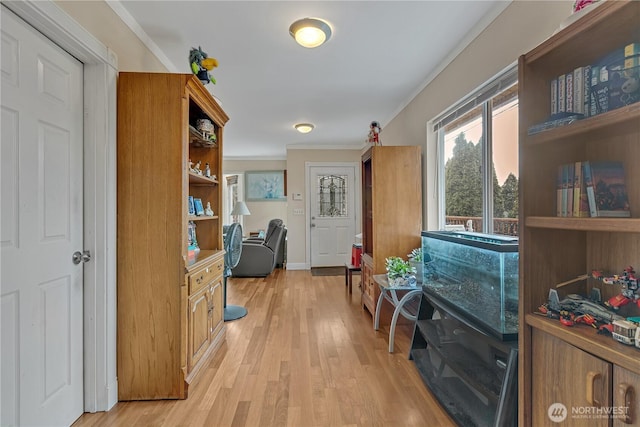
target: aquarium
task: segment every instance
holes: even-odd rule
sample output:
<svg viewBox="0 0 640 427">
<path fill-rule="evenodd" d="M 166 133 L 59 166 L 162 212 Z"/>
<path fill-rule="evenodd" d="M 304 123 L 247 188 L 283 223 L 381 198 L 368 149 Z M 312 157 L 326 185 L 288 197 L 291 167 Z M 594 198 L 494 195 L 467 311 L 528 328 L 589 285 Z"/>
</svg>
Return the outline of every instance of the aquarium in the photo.
<svg viewBox="0 0 640 427">
<path fill-rule="evenodd" d="M 491 235 L 473 232 L 435 231 L 425 231 L 421 233 L 423 254 L 422 282 L 424 291 L 439 304 L 447 306 L 450 312 L 462 317 L 465 321 L 493 336 L 502 340 L 517 340 L 518 326 L 518 237 Z"/>
</svg>

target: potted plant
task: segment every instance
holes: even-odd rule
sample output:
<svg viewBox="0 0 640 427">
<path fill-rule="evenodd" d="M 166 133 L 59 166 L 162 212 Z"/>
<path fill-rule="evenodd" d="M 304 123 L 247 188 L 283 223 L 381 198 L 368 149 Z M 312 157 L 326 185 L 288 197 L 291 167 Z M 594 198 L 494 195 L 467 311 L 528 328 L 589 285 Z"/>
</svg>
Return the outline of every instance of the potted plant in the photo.
<svg viewBox="0 0 640 427">
<path fill-rule="evenodd" d="M 401 258 L 396 256 L 385 258 L 385 264 L 387 272 L 388 281 L 390 286 L 415 286 L 415 275 L 416 271 L 415 268 L 410 265 L 409 261 L 406 261 Z"/>
</svg>

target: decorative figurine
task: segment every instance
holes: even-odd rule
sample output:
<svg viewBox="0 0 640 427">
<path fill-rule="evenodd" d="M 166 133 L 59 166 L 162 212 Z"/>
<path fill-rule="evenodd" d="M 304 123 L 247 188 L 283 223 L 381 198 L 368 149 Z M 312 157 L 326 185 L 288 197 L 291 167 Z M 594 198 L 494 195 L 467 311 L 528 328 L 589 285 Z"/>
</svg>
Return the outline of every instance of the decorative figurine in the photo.
<svg viewBox="0 0 640 427">
<path fill-rule="evenodd" d="M 615 310 L 633 301 L 640 309 L 640 296 L 639 281 L 632 266 L 628 266 L 623 271 L 622 275 L 603 276 L 605 275 L 599 270 L 593 270 L 591 274 L 592 278 L 599 280 L 606 284 L 621 284 L 622 286 L 621 293 L 611 298 L 605 302 L 605 305 Z"/>
<path fill-rule="evenodd" d="M 198 175 L 202 175 L 203 173 L 201 169 L 200 170 L 201 165 L 201 161 L 199 159 L 195 165 L 193 172 L 197 173 Z"/>
<path fill-rule="evenodd" d="M 612 323 L 613 325 L 612 337 L 617 341 L 627 345 L 631 345 L 632 346 L 636 344 L 636 332 L 639 326 L 633 322 L 626 320 L 617 320 Z"/>
<path fill-rule="evenodd" d="M 370 130 L 368 136 L 368 142 L 375 146 L 382 145 L 380 140 L 379 138 L 379 134 L 381 131 L 381 127 L 379 123 L 380 122 L 374 121 L 370 123 Z"/>
<path fill-rule="evenodd" d="M 208 216 L 213 216 L 214 214 L 214 213 L 211 207 L 210 202 L 207 202 L 207 205 L 205 211 L 205 215 Z"/>
<path fill-rule="evenodd" d="M 190 158 L 188 161 L 188 163 L 189 171 L 194 173 L 196 172 L 194 168 L 194 165 L 193 160 L 192 162 Z"/>
<path fill-rule="evenodd" d="M 210 178 L 211 178 L 211 171 L 209 163 L 207 162 L 205 165 L 204 176 Z"/>
<path fill-rule="evenodd" d="M 198 49 L 193 48 L 190 50 L 189 57 L 190 66 L 192 71 L 204 85 L 210 83 L 216 84 L 216 80 L 209 72 L 219 65 L 216 58 L 209 58 L 199 45 Z"/>
</svg>

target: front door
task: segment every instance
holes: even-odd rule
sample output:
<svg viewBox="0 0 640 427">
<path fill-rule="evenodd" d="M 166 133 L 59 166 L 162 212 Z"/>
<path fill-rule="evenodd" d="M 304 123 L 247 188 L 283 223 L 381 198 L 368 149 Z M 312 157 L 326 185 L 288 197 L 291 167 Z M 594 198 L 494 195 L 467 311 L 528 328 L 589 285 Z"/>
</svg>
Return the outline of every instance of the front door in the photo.
<svg viewBox="0 0 640 427">
<path fill-rule="evenodd" d="M 352 245 L 355 239 L 355 166 L 311 166 L 309 170 L 310 204 L 310 219 L 311 267 L 338 266 L 350 261 Z"/>
<path fill-rule="evenodd" d="M 0 425 L 58 426 L 69 425 L 83 413 L 83 265 L 72 263 L 72 254 L 83 249 L 83 65 L 2 6 L 1 185 L 1 214 L 0 251 L 2 261 L 0 295 L 1 301 L 1 336 L 2 356 L 1 365 L 2 401 Z"/>
</svg>

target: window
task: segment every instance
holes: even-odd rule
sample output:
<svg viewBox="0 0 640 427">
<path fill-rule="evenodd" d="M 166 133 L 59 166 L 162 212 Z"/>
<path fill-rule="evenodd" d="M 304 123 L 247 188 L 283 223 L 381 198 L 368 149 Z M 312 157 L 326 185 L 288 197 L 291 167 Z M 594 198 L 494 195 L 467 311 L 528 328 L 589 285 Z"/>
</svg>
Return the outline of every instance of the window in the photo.
<svg viewBox="0 0 640 427">
<path fill-rule="evenodd" d="M 224 189 L 223 197 L 224 201 L 224 207 L 223 214 L 224 220 L 223 224 L 231 224 L 238 221 L 242 226 L 242 216 L 232 216 L 231 213 L 236 203 L 242 199 L 241 191 L 242 187 L 240 180 L 243 176 L 240 174 L 226 174 L 224 177 L 226 185 Z"/>
<path fill-rule="evenodd" d="M 317 211 L 319 217 L 348 217 L 347 206 L 347 175 L 318 175 L 318 206 Z"/>
<path fill-rule="evenodd" d="M 518 114 L 517 67 L 513 66 L 493 79 L 435 120 L 434 129 L 438 137 L 440 213 L 440 228 L 464 228 L 469 231 L 518 236 Z"/>
</svg>

